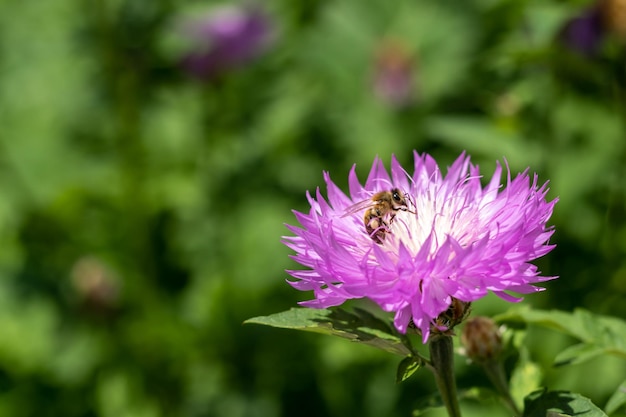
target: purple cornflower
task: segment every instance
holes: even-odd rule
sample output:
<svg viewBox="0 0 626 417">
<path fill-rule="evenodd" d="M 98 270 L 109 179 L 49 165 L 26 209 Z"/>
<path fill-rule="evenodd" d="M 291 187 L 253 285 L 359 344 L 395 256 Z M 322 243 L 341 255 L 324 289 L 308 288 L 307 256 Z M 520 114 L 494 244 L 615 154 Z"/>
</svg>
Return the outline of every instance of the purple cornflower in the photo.
<svg viewBox="0 0 626 417">
<path fill-rule="evenodd" d="M 210 13 L 185 23 L 183 29 L 184 35 L 191 43 L 190 50 L 183 59 L 182 64 L 192 75 L 200 78 L 211 79 L 223 73 L 242 66 L 256 58 L 268 49 L 273 39 L 273 28 L 269 17 L 258 8 L 254 7 L 244 7 L 227 6 L 217 9 Z"/>
<path fill-rule="evenodd" d="M 314 299 L 300 303 L 307 307 L 324 308 L 341 304 L 347 299 L 370 298 L 384 310 L 395 313 L 394 324 L 403 333 L 412 325 L 420 329 L 424 343 L 433 329 L 445 331 L 446 321 L 441 319 L 459 304 L 468 303 L 483 297 L 490 291 L 508 301 L 521 301 L 507 291 L 524 294 L 543 290 L 533 285 L 556 277 L 540 277 L 537 267 L 529 262 L 546 254 L 555 247 L 547 243 L 555 229 L 546 225 L 558 200 L 546 201 L 547 183 L 539 186 L 537 175 L 530 177 L 528 169 L 512 179 L 508 167 L 505 187 L 500 184 L 502 166 L 498 163 L 493 177 L 485 187 L 481 185 L 478 165 L 471 165 L 469 156 L 462 153 L 443 176 L 431 155 L 414 153 L 414 174 L 407 173 L 393 156 L 390 176 L 380 159 L 376 158 L 364 186 L 358 181 L 354 166 L 349 175 L 349 197 L 332 182 L 328 173 L 324 173 L 328 202 L 317 188 L 315 196 L 306 193 L 311 207 L 309 214 L 294 212 L 302 227 L 287 226 L 296 236 L 284 237 L 284 243 L 297 253 L 292 258 L 309 269 L 287 271 L 298 280 L 289 283 L 298 290 L 314 292 Z M 393 211 L 378 218 L 374 226 L 380 226 L 371 233 L 366 232 L 364 214 L 373 206 L 362 201 L 370 201 L 375 193 L 395 189 L 400 193 Z"/>
</svg>

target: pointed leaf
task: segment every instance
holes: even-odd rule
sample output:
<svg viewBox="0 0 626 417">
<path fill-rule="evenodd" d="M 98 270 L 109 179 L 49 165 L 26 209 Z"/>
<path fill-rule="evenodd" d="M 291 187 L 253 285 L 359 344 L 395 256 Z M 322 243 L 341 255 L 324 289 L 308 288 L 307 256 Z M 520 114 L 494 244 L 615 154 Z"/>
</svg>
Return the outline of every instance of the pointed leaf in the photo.
<svg viewBox="0 0 626 417">
<path fill-rule="evenodd" d="M 578 394 L 572 393 L 565 391 L 554 391 L 540 390 L 532 393 L 527 396 L 524 402 L 524 410 L 523 417 L 568 416 L 603 417 L 608 417 L 603 411 L 592 403 L 589 399 Z"/>
<path fill-rule="evenodd" d="M 403 382 L 416 372 L 423 364 L 423 360 L 416 356 L 411 355 L 403 359 L 398 366 L 396 377 L 396 383 Z"/>
<path fill-rule="evenodd" d="M 287 311 L 266 316 L 257 317 L 246 320 L 244 324 L 260 324 L 275 327 L 307 331 L 337 336 L 356 342 L 366 344 L 402 356 L 408 356 L 413 352 L 404 344 L 404 340 L 387 323 L 368 312 L 360 309 L 351 312 L 341 309 L 323 309 L 293 308 Z"/>
<path fill-rule="evenodd" d="M 623 381 L 615 392 L 608 401 L 605 407 L 606 413 L 610 415 L 613 414 L 626 404 L 626 380 Z"/>
</svg>

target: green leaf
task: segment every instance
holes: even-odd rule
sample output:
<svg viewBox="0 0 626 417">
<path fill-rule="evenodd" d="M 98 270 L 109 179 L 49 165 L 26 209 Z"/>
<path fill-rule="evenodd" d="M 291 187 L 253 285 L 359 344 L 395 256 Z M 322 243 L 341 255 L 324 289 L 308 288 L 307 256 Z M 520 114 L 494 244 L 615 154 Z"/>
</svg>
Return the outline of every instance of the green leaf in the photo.
<svg viewBox="0 0 626 417">
<path fill-rule="evenodd" d="M 525 307 L 523 308 L 515 308 L 493 318 L 498 322 L 513 326 L 523 324 L 533 324 L 560 331 L 565 333 L 569 333 L 574 330 L 572 327 L 578 327 L 570 322 L 574 319 L 572 314 L 556 310 L 547 311 L 541 310 L 535 310 Z M 572 324 L 572 326 L 567 325 Z"/>
<path fill-rule="evenodd" d="M 501 155 L 518 155 L 531 166 L 538 163 L 537 156 L 538 146 L 530 144 L 523 139 L 519 131 L 504 128 L 493 121 L 478 117 L 461 115 L 451 116 L 442 116 L 430 117 L 425 126 L 426 131 L 448 145 L 466 148 L 471 153 L 479 153 L 493 156 L 498 159 Z"/>
<path fill-rule="evenodd" d="M 402 356 L 408 356 L 412 354 L 410 347 L 404 344 L 409 342 L 400 337 L 390 325 L 365 310 L 357 309 L 352 313 L 342 309 L 321 309 L 293 308 L 287 311 L 267 316 L 262 316 L 249 319 L 243 323 L 248 324 L 258 324 L 281 328 L 301 330 L 337 336 L 356 342 L 365 344 Z"/>
<path fill-rule="evenodd" d="M 406 357 L 402 360 L 398 366 L 396 377 L 396 383 L 403 382 L 416 372 L 419 368 L 423 366 L 423 361 L 420 357 L 411 355 Z"/>
<path fill-rule="evenodd" d="M 581 341 L 581 344 L 569 348 L 557 355 L 556 364 L 561 365 L 574 363 L 578 364 L 602 354 L 610 354 L 626 358 L 626 322 L 612 317 L 597 315 L 583 309 L 577 309 L 572 313 L 554 310 L 533 310 L 526 308 L 522 309 L 515 309 L 496 317 L 497 321 L 514 327 L 523 324 L 533 324 L 556 330 L 569 335 Z"/>
<path fill-rule="evenodd" d="M 610 398 L 607 403 L 605 407 L 606 413 L 610 415 L 614 413 L 619 409 L 626 404 L 626 380 L 620 384 L 618 388 Z"/>
<path fill-rule="evenodd" d="M 523 417 L 570 416 L 576 416 L 583 415 L 586 417 L 608 417 L 603 411 L 592 403 L 589 399 L 578 394 L 572 393 L 565 391 L 556 391 L 538 390 L 528 395 L 525 399 Z"/>
<path fill-rule="evenodd" d="M 560 366 L 574 364 L 579 364 L 597 356 L 601 355 L 607 351 L 603 348 L 594 344 L 584 343 L 568 347 L 557 355 L 554 361 L 554 366 Z"/>
<path fill-rule="evenodd" d="M 511 395 L 515 403 L 520 408 L 524 399 L 527 394 L 536 390 L 540 385 L 543 376 L 541 368 L 535 363 L 529 360 L 527 352 L 523 350 L 523 354 L 520 357 L 520 359 L 512 373 L 510 381 L 510 389 Z"/>
</svg>

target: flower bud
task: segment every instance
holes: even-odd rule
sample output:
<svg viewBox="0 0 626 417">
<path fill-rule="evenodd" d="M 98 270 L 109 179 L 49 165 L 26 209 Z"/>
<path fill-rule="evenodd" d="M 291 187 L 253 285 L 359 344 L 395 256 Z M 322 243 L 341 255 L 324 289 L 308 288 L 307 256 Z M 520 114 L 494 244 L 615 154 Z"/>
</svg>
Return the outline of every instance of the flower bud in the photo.
<svg viewBox="0 0 626 417">
<path fill-rule="evenodd" d="M 393 108 L 403 108 L 413 103 L 416 98 L 415 95 L 413 74 L 415 66 L 414 58 L 410 52 L 407 46 L 398 40 L 386 40 L 379 46 L 374 59 L 373 90 L 375 95 L 383 102 Z"/>
<path fill-rule="evenodd" d="M 465 348 L 468 357 L 477 363 L 481 363 L 496 359 L 502 353 L 502 338 L 496 323 L 490 318 L 480 316 L 471 319 L 466 322 L 461 335 L 461 342 Z"/>
<path fill-rule="evenodd" d="M 118 282 L 115 276 L 103 262 L 95 257 L 86 256 L 77 260 L 73 266 L 71 272 L 71 282 L 74 289 L 79 298 L 81 305 L 89 312 L 101 315 L 105 315 L 113 311 L 117 306 L 119 300 L 120 290 Z"/>
</svg>

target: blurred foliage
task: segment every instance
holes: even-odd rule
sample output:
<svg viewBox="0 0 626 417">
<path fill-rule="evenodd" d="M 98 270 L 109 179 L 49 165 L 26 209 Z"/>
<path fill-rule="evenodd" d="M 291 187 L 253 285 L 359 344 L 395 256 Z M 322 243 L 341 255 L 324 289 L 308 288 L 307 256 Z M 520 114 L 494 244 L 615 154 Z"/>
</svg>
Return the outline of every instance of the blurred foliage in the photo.
<svg viewBox="0 0 626 417">
<path fill-rule="evenodd" d="M 560 197 L 554 218 L 556 250 L 538 263 L 545 274 L 562 277 L 546 284 L 548 290 L 523 302 L 567 311 L 579 306 L 594 312 L 626 318 L 626 138 L 624 126 L 626 87 L 624 41 L 615 25 L 607 26 L 597 53 L 581 53 L 560 42 L 563 25 L 593 4 L 571 0 L 366 1 L 275 0 L 260 4 L 275 27 L 273 47 L 254 60 L 215 79 L 197 79 L 184 73 L 176 40 L 180 16 L 194 15 L 220 3 L 165 0 L 28 1 L 4 0 L 0 8 L 0 416 L 260 416 L 408 416 L 419 398 L 436 390 L 430 379 L 417 374 L 399 386 L 394 384 L 397 359 L 374 349 L 304 334 L 240 324 L 247 318 L 286 310 L 308 296 L 286 286 L 284 269 L 294 267 L 280 241 L 286 223 L 295 223 L 290 210 L 306 210 L 305 190 L 314 190 L 322 181 L 321 170 L 328 170 L 342 186 L 352 163 L 363 178 L 375 155 L 409 164 L 412 149 L 433 154 L 443 167 L 466 149 L 488 177 L 503 157 L 515 173 L 529 166 L 551 184 L 550 197 Z M 550 370 L 542 382 L 552 390 L 569 389 L 581 392 L 597 404 L 605 404 L 625 374 L 625 362 L 600 357 L 581 365 L 552 370 L 555 353 L 572 340 L 529 328 L 530 355 Z M 410 102 L 393 104 L 374 92 L 377 50 L 390 39 L 400 46 L 411 69 Z M 477 368 L 459 362 L 459 387 L 488 384 Z M 507 306 L 489 297 L 473 308 L 481 314 L 495 314 Z M 464 402 L 465 415 L 485 415 L 485 408 Z M 496 404 L 490 415 L 506 415 Z M 584 376 L 589 374 L 602 375 L 602 383 Z"/>
</svg>

